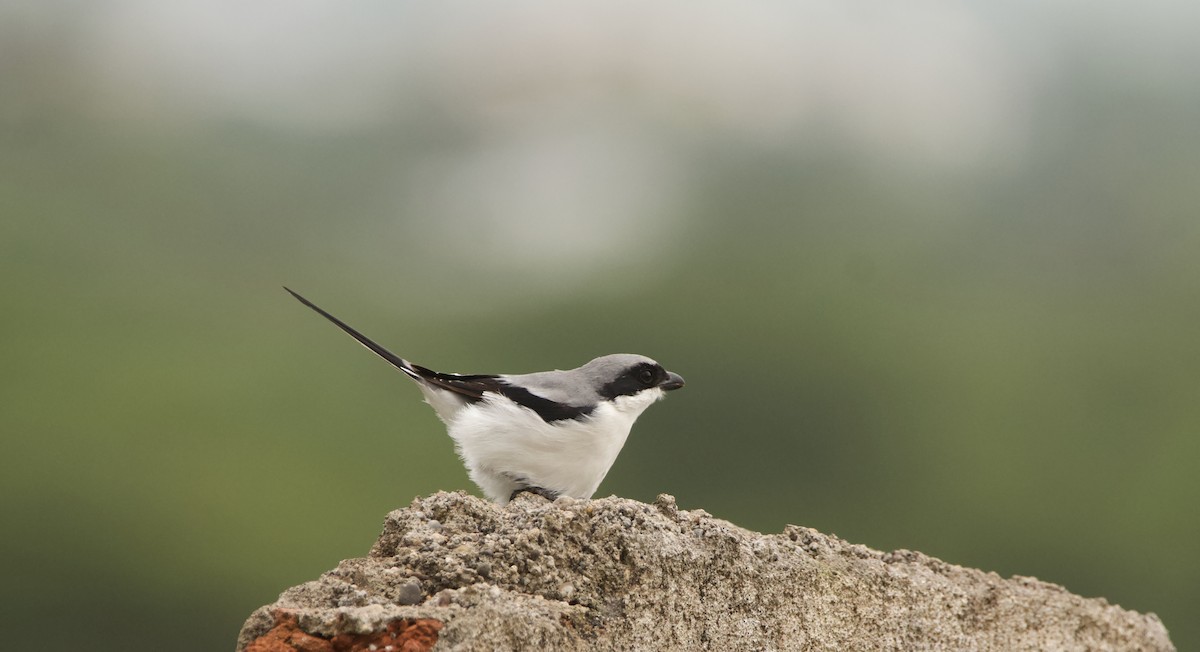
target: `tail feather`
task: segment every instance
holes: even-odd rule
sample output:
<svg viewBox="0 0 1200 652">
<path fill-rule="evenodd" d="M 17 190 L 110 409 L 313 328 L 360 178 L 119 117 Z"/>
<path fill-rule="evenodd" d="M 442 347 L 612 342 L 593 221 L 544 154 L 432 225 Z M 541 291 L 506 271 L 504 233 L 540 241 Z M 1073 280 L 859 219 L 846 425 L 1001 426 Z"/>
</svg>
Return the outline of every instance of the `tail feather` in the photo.
<svg viewBox="0 0 1200 652">
<path fill-rule="evenodd" d="M 365 347 L 410 377 L 420 382 L 424 382 L 422 376 L 411 363 L 389 351 L 385 348 L 363 335 L 356 330 L 285 286 L 284 289 L 299 301 L 330 321 L 356 340 Z"/>
</svg>

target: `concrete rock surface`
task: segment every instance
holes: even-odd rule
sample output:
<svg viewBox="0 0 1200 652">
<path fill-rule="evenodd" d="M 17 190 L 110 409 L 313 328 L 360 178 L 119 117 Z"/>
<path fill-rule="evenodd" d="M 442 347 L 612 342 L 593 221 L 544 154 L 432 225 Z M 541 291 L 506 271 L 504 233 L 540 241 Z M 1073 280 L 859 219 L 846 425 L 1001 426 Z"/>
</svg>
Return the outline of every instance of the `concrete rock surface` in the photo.
<svg viewBox="0 0 1200 652">
<path fill-rule="evenodd" d="M 239 636 L 238 651 L 340 650 L 578 650 L 1174 650 L 1165 628 L 1155 615 L 1126 611 L 1101 599 L 1076 596 L 1061 587 L 1025 577 L 1005 579 L 993 573 L 960 567 L 911 551 L 880 552 L 802 527 L 789 525 L 781 534 L 764 535 L 742 529 L 699 510 L 679 511 L 672 496 L 662 495 L 651 505 L 620 498 L 551 501 L 525 493 L 504 508 L 463 493 L 438 493 L 389 514 L 379 539 L 365 558 L 346 560 L 316 580 L 292 588 L 251 615 Z"/>
</svg>

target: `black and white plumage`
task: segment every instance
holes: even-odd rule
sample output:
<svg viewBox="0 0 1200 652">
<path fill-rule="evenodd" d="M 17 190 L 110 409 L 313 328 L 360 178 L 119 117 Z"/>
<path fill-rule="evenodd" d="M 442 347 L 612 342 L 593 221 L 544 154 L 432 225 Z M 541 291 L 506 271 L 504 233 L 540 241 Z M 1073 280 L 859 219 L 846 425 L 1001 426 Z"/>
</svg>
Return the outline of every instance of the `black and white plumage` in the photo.
<svg viewBox="0 0 1200 652">
<path fill-rule="evenodd" d="M 289 293 L 414 380 L 445 426 L 472 479 L 489 498 L 503 505 L 521 491 L 531 491 L 550 497 L 562 495 L 590 499 L 616 459 L 636 419 L 649 406 L 685 384 L 682 377 L 667 370 L 650 358 L 630 353 L 601 356 L 577 368 L 515 375 L 467 375 L 435 372 L 397 356 L 285 286 Z"/>
</svg>

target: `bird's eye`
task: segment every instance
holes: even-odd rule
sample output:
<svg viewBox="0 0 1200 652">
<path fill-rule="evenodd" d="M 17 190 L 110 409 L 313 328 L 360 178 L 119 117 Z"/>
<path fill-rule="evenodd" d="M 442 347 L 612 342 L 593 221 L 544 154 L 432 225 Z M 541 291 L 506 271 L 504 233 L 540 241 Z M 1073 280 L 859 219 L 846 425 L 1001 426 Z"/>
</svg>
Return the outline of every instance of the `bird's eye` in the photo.
<svg viewBox="0 0 1200 652">
<path fill-rule="evenodd" d="M 638 372 L 637 378 L 643 385 L 650 386 L 654 384 L 655 380 L 655 375 L 652 369 L 648 368 L 644 368 Z"/>
</svg>

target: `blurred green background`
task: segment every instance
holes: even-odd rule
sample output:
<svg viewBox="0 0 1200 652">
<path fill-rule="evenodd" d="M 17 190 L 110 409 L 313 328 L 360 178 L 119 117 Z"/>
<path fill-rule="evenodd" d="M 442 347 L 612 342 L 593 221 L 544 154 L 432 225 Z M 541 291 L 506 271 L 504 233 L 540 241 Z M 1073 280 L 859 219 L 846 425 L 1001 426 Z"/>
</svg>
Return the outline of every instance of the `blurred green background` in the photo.
<svg viewBox="0 0 1200 652">
<path fill-rule="evenodd" d="M 954 563 L 1039 578 L 1163 618 L 1180 650 L 1200 647 L 1200 520 L 1200 77 L 1196 3 L 945 2 L 663 3 L 357 3 L 106 0 L 88 3 L 0 2 L 0 361 L 0 470 L 5 637 L 9 649 L 228 650 L 245 616 L 287 588 L 369 549 L 387 511 L 436 490 L 473 489 L 439 423 L 409 382 L 282 292 L 285 283 L 403 355 L 447 372 L 521 372 L 576 365 L 604 352 L 644 352 L 686 376 L 689 387 L 642 418 L 600 492 L 650 501 L 659 491 L 753 530 L 776 532 L 796 522 L 881 549 L 914 548 Z"/>
</svg>

